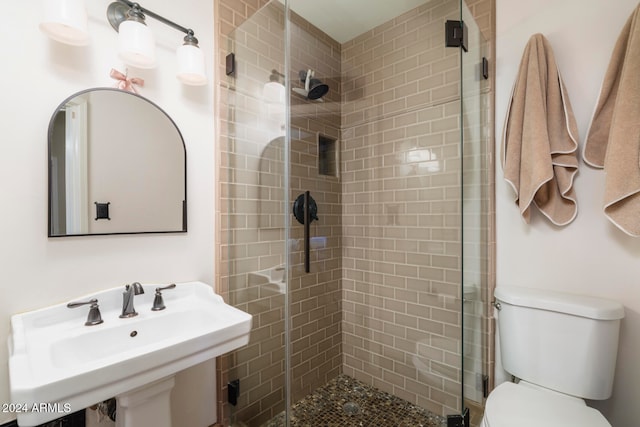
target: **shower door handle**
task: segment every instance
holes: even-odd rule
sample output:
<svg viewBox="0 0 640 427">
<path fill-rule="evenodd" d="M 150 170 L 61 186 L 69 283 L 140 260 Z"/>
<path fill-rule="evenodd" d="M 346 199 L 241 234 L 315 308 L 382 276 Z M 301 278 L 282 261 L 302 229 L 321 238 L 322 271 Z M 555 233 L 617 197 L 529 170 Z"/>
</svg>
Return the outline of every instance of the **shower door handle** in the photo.
<svg viewBox="0 0 640 427">
<path fill-rule="evenodd" d="M 317 205 L 315 201 L 311 196 L 309 191 L 306 192 L 298 196 L 293 205 L 293 213 L 298 222 L 304 225 L 304 266 L 306 274 L 310 272 L 310 225 L 313 220 L 318 220 L 317 213 Z"/>
<path fill-rule="evenodd" d="M 304 263 L 305 273 L 309 273 L 310 271 L 310 213 L 309 205 L 310 201 L 310 192 L 306 191 L 304 194 Z"/>
</svg>

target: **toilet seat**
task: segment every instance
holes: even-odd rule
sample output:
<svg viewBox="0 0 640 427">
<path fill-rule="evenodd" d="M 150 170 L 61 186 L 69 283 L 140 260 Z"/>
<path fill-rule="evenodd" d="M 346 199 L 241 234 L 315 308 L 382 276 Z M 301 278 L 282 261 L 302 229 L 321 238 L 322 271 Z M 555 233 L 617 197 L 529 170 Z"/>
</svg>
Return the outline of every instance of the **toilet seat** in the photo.
<svg viewBox="0 0 640 427">
<path fill-rule="evenodd" d="M 549 427 L 564 427 L 569 426 L 592 427 L 612 427 L 599 411 L 585 405 L 583 401 L 578 399 L 560 397 L 552 392 L 510 382 L 506 382 L 495 388 L 490 394 L 486 402 L 484 419 L 482 423 L 482 427 L 538 427 L 542 426 Z"/>
</svg>

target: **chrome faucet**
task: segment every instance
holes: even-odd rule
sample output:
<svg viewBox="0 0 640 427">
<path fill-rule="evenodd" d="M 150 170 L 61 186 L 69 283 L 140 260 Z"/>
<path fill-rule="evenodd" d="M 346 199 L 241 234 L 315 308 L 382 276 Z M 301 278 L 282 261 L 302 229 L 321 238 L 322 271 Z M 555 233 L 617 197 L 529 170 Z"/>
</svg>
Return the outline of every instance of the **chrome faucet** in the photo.
<svg viewBox="0 0 640 427">
<path fill-rule="evenodd" d="M 122 314 L 118 317 L 123 318 L 127 318 L 135 316 L 139 314 L 135 311 L 134 304 L 134 296 L 139 295 L 144 293 L 144 289 L 139 282 L 135 282 L 130 285 L 126 285 L 125 290 L 123 293 L 123 301 Z"/>
</svg>

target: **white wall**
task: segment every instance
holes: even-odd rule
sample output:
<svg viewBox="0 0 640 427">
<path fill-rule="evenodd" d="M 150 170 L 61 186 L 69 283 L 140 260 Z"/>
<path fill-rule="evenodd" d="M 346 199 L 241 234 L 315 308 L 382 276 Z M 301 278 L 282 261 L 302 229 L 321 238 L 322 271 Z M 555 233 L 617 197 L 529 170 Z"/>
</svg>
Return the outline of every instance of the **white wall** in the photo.
<svg viewBox="0 0 640 427">
<path fill-rule="evenodd" d="M 102 91 L 88 93 L 89 150 L 88 157 L 88 195 L 86 207 L 90 219 L 95 218 L 96 207 L 95 202 L 109 202 L 109 220 L 89 220 L 89 233 L 106 233 L 136 230 L 142 231 L 181 230 L 183 225 L 184 175 L 185 152 L 178 131 L 166 115 L 143 99 L 116 91 Z M 116 121 L 124 125 L 115 129 L 113 125 Z"/>
<path fill-rule="evenodd" d="M 579 173 L 575 183 L 579 206 L 578 218 L 566 228 L 556 228 L 540 215 L 534 215 L 530 225 L 524 224 L 513 201 L 512 190 L 506 184 L 499 161 L 496 168 L 497 230 L 497 285 L 518 285 L 541 288 L 547 288 L 610 298 L 625 303 L 626 313 L 621 332 L 616 380 L 612 399 L 595 404 L 615 427 L 636 427 L 640 418 L 640 370 L 637 365 L 640 358 L 640 239 L 630 238 L 608 222 L 602 212 L 604 177 L 603 171 L 591 169 L 581 161 Z M 496 135 L 501 136 L 509 96 L 525 44 L 532 34 L 541 32 L 550 40 L 579 126 L 581 148 L 612 49 L 622 27 L 637 4 L 637 0 L 497 0 Z M 500 150 L 498 145 L 495 158 L 499 159 Z"/>
<path fill-rule="evenodd" d="M 181 42 L 182 34 L 149 18 L 157 39 L 159 68 L 148 71 L 130 69 L 130 75 L 145 78 L 145 86 L 140 92 L 164 109 L 175 121 L 183 133 L 187 149 L 188 187 L 188 234 L 47 238 L 47 129 L 51 115 L 59 103 L 72 93 L 91 87 L 114 85 L 108 74 L 112 66 L 124 72 L 124 65 L 116 58 L 117 35 L 106 21 L 106 9 L 110 0 L 87 0 L 91 46 L 80 48 L 67 46 L 51 41 L 38 30 L 41 13 L 41 2 L 3 2 L 5 23 L 0 28 L 0 52 L 2 59 L 0 122 L 0 225 L 0 402 L 10 402 L 6 344 L 11 314 L 71 300 L 77 296 L 135 281 L 163 283 L 199 280 L 213 284 L 214 272 L 214 144 L 212 84 L 198 88 L 183 87 L 175 77 L 175 49 Z M 212 423 L 215 411 L 213 363 L 208 363 L 196 373 L 189 372 L 180 378 L 173 395 L 182 404 L 175 405 L 174 411 L 185 417 L 179 425 L 204 426 Z M 213 2 L 209 0 L 191 0 L 179 2 L 167 0 L 145 0 L 144 6 L 179 23 L 193 28 L 207 57 L 209 81 L 213 83 Z M 0 413 L 0 424 L 15 418 L 10 414 Z M 203 405 L 186 407 L 201 394 Z M 78 311 L 78 321 L 82 322 L 86 313 Z"/>
</svg>

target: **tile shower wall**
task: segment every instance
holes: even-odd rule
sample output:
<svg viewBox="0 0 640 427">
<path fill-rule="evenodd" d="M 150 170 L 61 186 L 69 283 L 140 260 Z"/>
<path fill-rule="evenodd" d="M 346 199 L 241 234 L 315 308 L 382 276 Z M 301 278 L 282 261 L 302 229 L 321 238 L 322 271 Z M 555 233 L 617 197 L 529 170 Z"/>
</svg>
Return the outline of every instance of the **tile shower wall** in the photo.
<svg viewBox="0 0 640 427">
<path fill-rule="evenodd" d="M 319 204 L 319 221 L 312 224 L 312 274 L 302 274 L 302 226 L 292 219 L 291 243 L 292 401 L 298 400 L 342 371 L 440 414 L 458 412 L 460 384 L 460 236 L 459 63 L 456 50 L 443 49 L 442 24 L 446 19 L 458 19 L 459 11 L 439 0 L 415 9 L 340 46 L 328 36 L 292 13 L 290 76 L 294 81 L 299 71 L 310 68 L 332 88 L 322 104 L 291 95 L 291 200 L 308 189 Z M 226 34 L 240 32 L 245 55 L 238 55 L 239 74 L 250 81 L 238 84 L 225 78 L 219 84 L 220 114 L 220 195 L 218 284 L 226 299 L 254 314 L 254 329 L 250 346 L 219 360 L 219 407 L 226 426 L 233 420 L 256 426 L 284 409 L 284 295 L 265 285 L 264 276 L 253 274 L 284 264 L 283 210 L 284 183 L 276 177 L 283 176 L 283 120 L 276 107 L 261 104 L 260 91 L 272 68 L 284 73 L 283 16 L 279 9 L 263 0 L 217 0 L 220 76 L 224 76 L 224 57 L 229 50 Z M 338 139 L 341 150 L 341 178 L 317 176 L 317 133 Z M 232 410 L 225 402 L 227 381 L 242 377 L 240 404 Z M 485 29 L 487 0 L 474 0 L 469 7 Z M 226 101 L 231 97 L 235 106 L 230 116 Z M 251 25 L 242 26 L 250 15 Z"/>
<path fill-rule="evenodd" d="M 303 273 L 303 227 L 293 220 L 289 241 L 291 255 L 288 282 L 290 292 L 291 360 L 291 390 L 293 402 L 300 399 L 339 374 L 341 367 L 341 186 L 338 178 L 318 175 L 318 133 L 338 140 L 340 133 L 340 45 L 295 14 L 291 15 L 291 70 L 284 70 L 284 17 L 282 5 L 274 1 L 255 12 L 252 5 L 239 6 L 235 1 L 221 0 L 218 5 L 221 17 L 227 21 L 231 37 L 220 36 L 220 45 L 226 53 L 232 50 L 236 55 L 237 77 L 220 82 L 222 158 L 220 180 L 223 205 L 220 212 L 221 242 L 220 282 L 224 296 L 234 305 L 252 314 L 254 322 L 250 343 L 247 347 L 221 358 L 219 370 L 224 397 L 228 380 L 241 378 L 240 394 L 237 407 L 232 408 L 223 401 L 219 402 L 225 423 L 243 422 L 250 426 L 259 426 L 284 410 L 284 288 L 271 285 L 265 276 L 285 265 L 285 217 L 291 210 L 285 203 L 284 135 L 286 123 L 283 104 L 267 102 L 262 96 L 262 88 L 273 70 L 295 78 L 301 70 L 313 69 L 316 76 L 331 87 L 323 103 L 310 101 L 301 96 L 291 95 L 290 201 L 308 189 L 317 202 L 319 220 L 311 225 L 312 245 L 311 274 Z M 251 19 L 243 22 L 242 15 L 252 11 Z M 301 87 L 299 80 L 294 79 L 293 86 Z"/>
<path fill-rule="evenodd" d="M 460 285 L 461 280 L 460 101 L 460 67 L 458 50 L 444 48 L 443 21 L 459 17 L 460 12 L 455 2 L 435 0 L 408 12 L 342 45 L 343 109 L 342 149 L 343 218 L 343 337 L 344 373 L 441 415 L 459 412 L 461 385 L 461 340 Z"/>
<path fill-rule="evenodd" d="M 284 19 L 281 7 L 264 6 L 264 2 L 220 0 L 216 5 L 219 18 L 218 48 L 222 79 L 219 83 L 220 135 L 219 195 L 220 200 L 219 227 L 218 283 L 220 292 L 229 303 L 253 315 L 253 321 L 249 344 L 218 359 L 219 413 L 223 425 L 245 424 L 250 426 L 259 425 L 284 409 L 284 359 L 285 295 L 263 275 L 283 265 L 285 235 L 282 223 L 270 222 L 283 210 L 276 201 L 284 199 L 284 183 L 281 178 L 283 167 L 283 130 L 284 106 L 263 103 L 262 88 L 272 69 L 282 72 L 281 65 L 284 61 Z M 236 407 L 227 403 L 227 383 L 240 379 L 240 393 Z M 237 77 L 226 77 L 224 71 L 225 57 L 230 51 L 236 55 Z"/>
<path fill-rule="evenodd" d="M 290 65 L 289 76 L 298 76 L 300 71 L 313 69 L 316 78 L 329 85 L 329 92 L 323 97 L 322 102 L 309 100 L 294 93 L 291 97 L 290 201 L 308 190 L 318 205 L 318 221 L 311 223 L 310 273 L 304 273 L 304 255 L 303 226 L 292 218 L 290 237 L 291 245 L 291 266 L 289 275 L 291 330 L 291 401 L 296 402 L 337 376 L 341 371 L 342 358 L 341 347 L 342 296 L 341 289 L 342 263 L 342 207 L 340 178 L 333 176 L 320 175 L 318 165 L 318 136 L 322 135 L 337 140 L 340 136 L 341 117 L 340 112 L 341 90 L 340 80 L 341 66 L 341 48 L 337 42 L 291 11 L 290 40 Z M 303 83 L 294 79 L 291 85 L 301 87 Z"/>
</svg>

